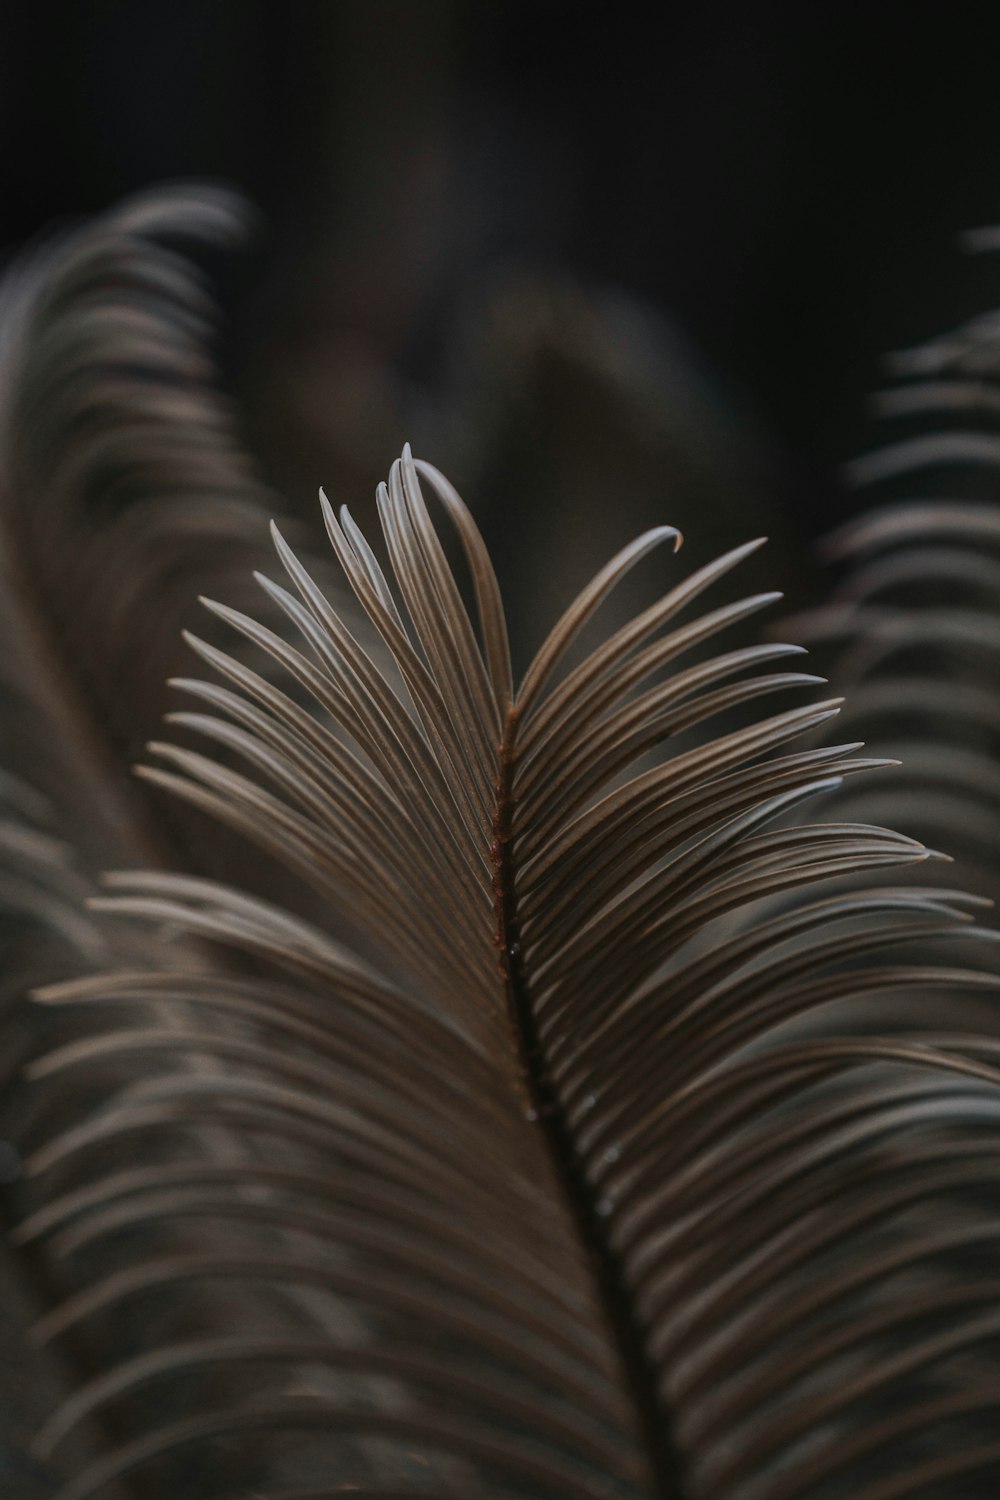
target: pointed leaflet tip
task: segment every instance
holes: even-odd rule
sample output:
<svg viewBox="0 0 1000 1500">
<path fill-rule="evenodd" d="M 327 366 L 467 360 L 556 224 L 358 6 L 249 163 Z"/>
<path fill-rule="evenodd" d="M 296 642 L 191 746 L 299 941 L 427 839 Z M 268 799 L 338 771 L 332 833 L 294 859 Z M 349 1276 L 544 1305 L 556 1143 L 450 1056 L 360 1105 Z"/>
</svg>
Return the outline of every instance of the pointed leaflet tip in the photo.
<svg viewBox="0 0 1000 1500">
<path fill-rule="evenodd" d="M 225 655 L 192 632 L 186 630 L 182 632 L 182 637 L 189 649 L 203 661 L 210 665 L 216 666 L 221 661 L 226 660 Z M 174 679 L 186 682 L 197 679 Z"/>
<path fill-rule="evenodd" d="M 225 620 L 229 619 L 237 613 L 229 607 L 207 596 L 199 595 L 198 600 L 199 604 L 216 616 Z"/>
<path fill-rule="evenodd" d="M 166 774 L 154 767 L 139 763 L 132 767 L 132 774 L 143 781 L 158 785 L 167 785 Z M 151 744 L 150 749 L 154 748 Z"/>
<path fill-rule="evenodd" d="M 327 530 L 335 529 L 336 525 L 336 517 L 332 506 L 322 486 L 319 491 L 319 496 L 321 511 Z"/>
<path fill-rule="evenodd" d="M 737 566 L 763 547 L 769 539 L 765 536 L 760 536 L 740 545 L 719 556 L 715 561 L 715 566 L 727 571 Z"/>
<path fill-rule="evenodd" d="M 674 555 L 679 551 L 684 541 L 683 534 L 674 526 L 664 525 L 654 528 L 645 534 L 645 539 L 654 546 L 660 541 L 670 540 L 673 544 L 672 549 Z"/>
<path fill-rule="evenodd" d="M 810 705 L 798 710 L 793 711 L 796 718 L 803 718 L 812 714 L 824 719 L 838 715 L 845 701 L 844 697 L 835 697 Z"/>
<path fill-rule="evenodd" d="M 296 560 L 293 551 L 283 536 L 276 522 L 272 521 L 270 528 L 272 540 L 279 556 L 288 570 L 289 562 L 294 563 Z"/>
<path fill-rule="evenodd" d="M 343 543 L 344 529 L 331 504 L 324 495 L 322 499 L 322 512 L 325 530 L 329 539 L 335 550 L 339 552 L 339 543 Z M 342 510 L 347 508 L 342 506 Z"/>
<path fill-rule="evenodd" d="M 288 591 L 265 574 L 255 571 L 253 575 L 255 581 L 258 585 L 274 602 L 278 603 L 280 607 L 284 607 L 283 602 L 292 598 Z"/>
</svg>

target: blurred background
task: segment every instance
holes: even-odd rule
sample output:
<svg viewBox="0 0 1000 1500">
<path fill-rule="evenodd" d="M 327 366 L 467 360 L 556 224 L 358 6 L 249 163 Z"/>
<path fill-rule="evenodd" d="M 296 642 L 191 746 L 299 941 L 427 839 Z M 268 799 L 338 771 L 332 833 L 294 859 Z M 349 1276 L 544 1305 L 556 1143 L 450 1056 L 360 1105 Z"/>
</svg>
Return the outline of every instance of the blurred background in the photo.
<svg viewBox="0 0 1000 1500">
<path fill-rule="evenodd" d="M 221 362 L 262 473 L 295 507 L 311 513 L 317 486 L 361 509 L 404 437 L 456 479 L 483 523 L 523 628 L 536 631 L 535 601 L 556 591 L 558 603 L 635 528 L 663 518 L 687 528 L 691 561 L 764 530 L 774 538 L 765 572 L 807 603 L 812 541 L 860 505 L 841 485 L 840 465 L 881 438 L 864 412 L 884 351 L 916 342 L 992 304 L 1000 267 L 955 253 L 958 231 L 1000 218 L 1000 93 L 996 86 L 1000 8 L 897 1 L 860 3 L 604 6 L 465 0 L 170 0 L 52 0 L 0 5 L 0 110 L 4 113 L 0 241 L 4 258 L 45 231 L 157 181 L 193 176 L 235 181 L 260 211 L 259 231 L 247 254 L 210 268 L 222 295 Z"/>
</svg>

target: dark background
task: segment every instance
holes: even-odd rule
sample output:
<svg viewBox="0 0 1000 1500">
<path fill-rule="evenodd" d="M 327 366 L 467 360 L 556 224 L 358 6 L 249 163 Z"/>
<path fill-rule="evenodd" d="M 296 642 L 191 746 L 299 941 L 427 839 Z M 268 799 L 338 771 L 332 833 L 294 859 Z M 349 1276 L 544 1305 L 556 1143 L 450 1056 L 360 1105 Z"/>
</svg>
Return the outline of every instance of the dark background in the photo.
<svg viewBox="0 0 1000 1500">
<path fill-rule="evenodd" d="M 585 470 L 636 497 L 627 520 L 660 519 L 673 487 L 684 520 L 711 495 L 721 518 L 759 508 L 790 558 L 857 504 L 840 489 L 838 465 L 878 438 L 863 410 L 884 350 L 914 342 L 993 302 L 1000 266 L 956 254 L 957 232 L 1000 217 L 1000 6 L 919 3 L 659 4 L 644 16 L 636 7 L 445 0 L 175 0 L 161 4 L 73 1 L 0 7 L 0 107 L 3 117 L 1 244 L 6 255 L 52 222 L 102 208 L 132 189 L 189 174 L 235 180 L 263 211 L 256 249 L 221 277 L 230 330 L 222 353 L 264 468 L 282 487 L 314 493 L 320 479 L 368 492 L 402 430 L 478 490 L 501 555 L 520 501 L 499 504 L 499 489 L 527 493 L 527 468 L 556 496 L 579 482 L 565 456 L 580 432 L 602 430 Z M 650 386 L 603 430 L 615 375 L 577 367 L 605 359 L 608 328 L 622 332 L 623 386 Z M 673 423 L 671 447 L 641 425 Z M 593 297 L 602 311 L 581 333 Z"/>
</svg>

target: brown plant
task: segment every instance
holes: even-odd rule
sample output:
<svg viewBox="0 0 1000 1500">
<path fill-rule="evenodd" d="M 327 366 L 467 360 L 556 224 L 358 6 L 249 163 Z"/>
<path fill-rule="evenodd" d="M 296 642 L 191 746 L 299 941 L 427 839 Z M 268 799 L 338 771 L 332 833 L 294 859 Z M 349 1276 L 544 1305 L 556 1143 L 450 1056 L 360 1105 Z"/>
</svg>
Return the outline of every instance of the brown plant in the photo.
<svg viewBox="0 0 1000 1500">
<path fill-rule="evenodd" d="M 680 543 L 671 527 L 652 529 L 617 555 L 564 612 L 515 688 L 500 590 L 472 516 L 445 477 L 406 450 L 378 494 L 382 553 L 323 499 L 325 531 L 344 582 L 322 589 L 275 527 L 274 546 L 291 587 L 258 578 L 278 627 L 226 602 L 208 605 L 237 647 L 187 636 L 210 677 L 176 676 L 174 626 L 207 572 L 248 572 L 264 511 L 198 355 L 197 280 L 164 237 L 219 224 L 219 200 L 198 195 L 150 204 L 79 236 L 16 296 L 4 470 L 12 679 L 22 765 L 33 763 L 75 850 L 56 844 L 36 793 L 16 782 L 4 868 L 19 943 L 7 988 L 8 1025 L 29 1077 L 11 1086 L 10 1125 L 26 1164 L 11 1237 L 41 1311 L 35 1338 L 61 1352 L 47 1379 L 66 1388 L 33 1447 L 62 1477 L 59 1500 L 147 1494 L 304 1500 L 325 1495 L 789 1500 L 983 1494 L 1000 1456 L 991 1428 L 1000 1370 L 997 1039 L 986 1024 L 952 1028 L 950 1006 L 992 1000 L 998 974 L 973 919 L 982 900 L 940 885 L 884 883 L 935 859 L 924 842 L 863 821 L 803 821 L 804 806 L 883 766 L 853 742 L 821 749 L 796 743 L 836 718 L 836 698 L 747 719 L 746 706 L 820 681 L 784 666 L 796 646 L 717 644 L 778 596 L 699 605 L 758 545 L 738 546 L 602 637 L 599 609 L 638 563 Z M 207 873 L 203 814 L 235 835 L 224 858 L 236 872 L 250 840 L 274 861 L 249 894 Z M 195 706 L 169 715 L 179 738 L 155 742 L 137 785 L 124 772 L 136 736 L 152 734 L 166 671 Z M 100 530 L 79 500 L 93 488 L 109 513 Z M 177 864 L 196 829 L 194 872 Z"/>
</svg>

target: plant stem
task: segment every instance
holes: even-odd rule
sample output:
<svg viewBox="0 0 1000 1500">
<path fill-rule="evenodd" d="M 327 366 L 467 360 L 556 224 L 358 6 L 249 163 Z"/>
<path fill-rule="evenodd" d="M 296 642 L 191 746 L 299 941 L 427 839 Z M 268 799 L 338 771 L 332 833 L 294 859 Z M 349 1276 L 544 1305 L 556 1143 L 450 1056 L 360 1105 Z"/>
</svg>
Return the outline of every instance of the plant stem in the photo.
<svg viewBox="0 0 1000 1500">
<path fill-rule="evenodd" d="M 647 1457 L 652 1500 L 682 1500 L 686 1492 L 683 1458 L 676 1440 L 673 1423 L 660 1398 L 656 1371 L 648 1356 L 644 1333 L 636 1319 L 623 1263 L 610 1238 L 607 1218 L 601 1214 L 600 1202 L 576 1146 L 559 1094 L 548 1068 L 522 958 L 513 854 L 515 801 L 513 789 L 519 719 L 517 706 L 510 706 L 500 750 L 493 833 L 493 886 L 501 971 L 506 981 L 509 1012 L 521 1059 L 528 1109 L 543 1131 L 574 1220 L 588 1256 L 631 1395 Z"/>
</svg>

